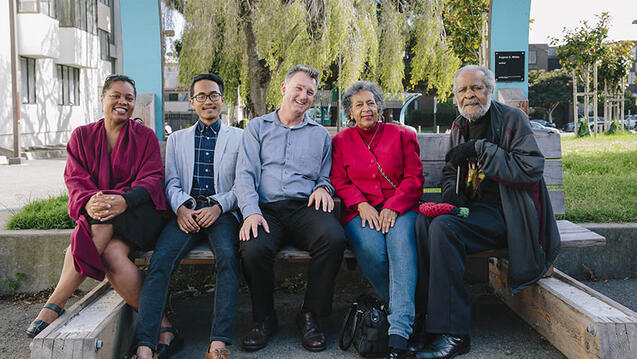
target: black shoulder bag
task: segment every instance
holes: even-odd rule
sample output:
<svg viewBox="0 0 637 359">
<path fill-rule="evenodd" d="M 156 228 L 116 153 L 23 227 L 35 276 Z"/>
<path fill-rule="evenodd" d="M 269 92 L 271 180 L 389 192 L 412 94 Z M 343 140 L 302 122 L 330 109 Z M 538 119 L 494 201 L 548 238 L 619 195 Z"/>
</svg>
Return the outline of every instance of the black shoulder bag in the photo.
<svg viewBox="0 0 637 359">
<path fill-rule="evenodd" d="M 387 313 L 385 304 L 380 300 L 370 295 L 361 294 L 353 303 L 351 308 L 344 321 L 339 340 L 339 346 L 342 350 L 347 351 L 352 343 L 360 355 L 366 358 L 374 358 L 386 356 L 388 352 L 388 334 L 389 324 L 387 318 Z"/>
</svg>

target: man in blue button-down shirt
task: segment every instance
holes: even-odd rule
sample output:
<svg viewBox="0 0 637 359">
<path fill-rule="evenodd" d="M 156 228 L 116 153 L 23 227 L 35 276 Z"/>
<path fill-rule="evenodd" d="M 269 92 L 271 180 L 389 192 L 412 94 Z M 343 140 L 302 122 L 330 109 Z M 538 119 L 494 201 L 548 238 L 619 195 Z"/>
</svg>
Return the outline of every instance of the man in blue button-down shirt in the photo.
<svg viewBox="0 0 637 359">
<path fill-rule="evenodd" d="M 245 337 L 242 344 L 246 350 L 258 350 L 266 346 L 270 337 L 278 327 L 273 301 L 274 278 L 273 265 L 277 251 L 284 245 L 291 243 L 296 247 L 309 252 L 312 257 L 309 266 L 308 287 L 297 321 L 304 347 L 311 351 L 325 350 L 326 338 L 318 320 L 331 314 L 334 280 L 341 263 L 345 244 L 344 232 L 337 219 L 330 213 L 334 206 L 332 195 L 334 190 L 329 180 L 331 165 L 331 139 L 326 129 L 312 120 L 305 114 L 311 105 L 316 92 L 319 75 L 317 70 L 305 65 L 296 65 L 287 74 L 281 89 L 283 97 L 280 108 L 269 114 L 252 119 L 244 132 L 237 162 L 235 191 L 244 220 L 239 236 L 241 243 L 240 250 L 251 295 L 255 325 Z"/>
</svg>

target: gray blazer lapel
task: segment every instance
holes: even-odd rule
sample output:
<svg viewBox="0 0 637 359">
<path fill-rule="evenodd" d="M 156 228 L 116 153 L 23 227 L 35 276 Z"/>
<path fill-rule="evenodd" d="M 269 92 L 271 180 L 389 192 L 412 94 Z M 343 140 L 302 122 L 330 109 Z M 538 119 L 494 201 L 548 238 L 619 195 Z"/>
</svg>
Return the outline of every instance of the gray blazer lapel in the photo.
<svg viewBox="0 0 637 359">
<path fill-rule="evenodd" d="M 183 160 L 182 164 L 182 168 L 183 172 L 181 174 L 182 185 L 185 193 L 191 194 L 194 171 L 194 154 L 195 148 L 194 137 L 196 128 L 196 124 L 184 131 L 183 134 L 180 149 L 180 156 Z"/>
<path fill-rule="evenodd" d="M 220 184 L 219 170 L 221 166 L 221 161 L 224 154 L 228 138 L 228 134 L 229 128 L 221 122 L 220 125 L 220 130 L 217 139 L 215 147 L 214 160 L 214 171 L 213 169 L 214 178 L 215 192 L 221 191 Z"/>
</svg>

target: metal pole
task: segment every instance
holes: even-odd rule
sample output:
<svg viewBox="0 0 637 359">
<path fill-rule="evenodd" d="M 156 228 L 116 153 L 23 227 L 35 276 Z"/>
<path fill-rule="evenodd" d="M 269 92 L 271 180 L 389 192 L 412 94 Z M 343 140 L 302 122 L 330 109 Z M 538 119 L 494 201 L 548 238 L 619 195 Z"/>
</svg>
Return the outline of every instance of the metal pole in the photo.
<svg viewBox="0 0 637 359">
<path fill-rule="evenodd" d="M 432 131 L 433 133 L 436 128 L 437 124 L 437 96 L 434 96 L 433 101 L 434 99 L 433 108 L 433 126 Z"/>
<path fill-rule="evenodd" d="M 9 159 L 9 164 L 21 164 L 20 153 L 20 147 L 19 110 L 20 112 L 19 103 L 20 100 L 18 95 L 17 80 L 17 49 L 15 21 L 15 0 L 9 0 L 9 16 L 10 36 L 11 58 L 10 62 L 11 66 L 12 105 L 13 117 L 13 157 Z"/>
</svg>

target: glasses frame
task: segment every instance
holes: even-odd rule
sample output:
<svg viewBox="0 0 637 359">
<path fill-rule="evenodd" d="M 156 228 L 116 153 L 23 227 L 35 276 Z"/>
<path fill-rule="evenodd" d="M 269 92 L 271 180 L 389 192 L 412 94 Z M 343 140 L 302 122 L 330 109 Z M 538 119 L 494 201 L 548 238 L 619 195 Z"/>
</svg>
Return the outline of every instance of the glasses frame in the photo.
<svg viewBox="0 0 637 359">
<path fill-rule="evenodd" d="M 217 102 L 218 101 L 222 98 L 222 94 L 218 92 L 214 91 L 207 95 L 206 94 L 200 93 L 191 97 L 191 99 L 199 103 L 205 103 L 207 99 L 209 99 L 213 102 Z M 198 99 L 199 96 L 205 96 L 202 100 Z M 215 97 L 217 98 L 212 98 Z"/>
</svg>

